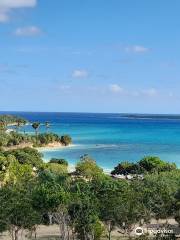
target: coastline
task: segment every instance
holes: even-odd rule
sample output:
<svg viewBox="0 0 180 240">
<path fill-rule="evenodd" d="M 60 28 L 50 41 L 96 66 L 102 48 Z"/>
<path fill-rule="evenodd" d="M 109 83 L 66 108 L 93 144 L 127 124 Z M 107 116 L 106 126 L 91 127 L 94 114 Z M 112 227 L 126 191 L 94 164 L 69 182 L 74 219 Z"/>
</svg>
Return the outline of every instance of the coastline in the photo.
<svg viewBox="0 0 180 240">
<path fill-rule="evenodd" d="M 58 151 L 62 149 L 75 147 L 77 145 L 73 144 L 69 144 L 68 146 L 63 145 L 59 143 L 60 144 L 55 144 L 47 146 L 35 148 L 36 149 L 40 152 L 42 153 L 48 151 Z M 68 172 L 71 173 L 75 171 L 75 164 L 72 164 L 68 163 Z M 43 156 L 43 161 L 45 162 L 49 161 L 49 159 L 45 159 Z"/>
<path fill-rule="evenodd" d="M 41 152 L 51 151 L 55 150 L 54 151 L 67 148 L 71 148 L 77 146 L 74 144 L 70 144 L 67 146 L 64 145 L 60 143 L 51 143 L 45 146 L 39 147 L 34 148 Z"/>
<path fill-rule="evenodd" d="M 20 144 L 7 147 L 3 147 L 3 150 L 6 151 L 12 150 L 21 149 L 28 147 L 33 148 L 41 152 L 51 151 L 56 150 L 58 150 L 66 148 L 70 148 L 76 146 L 75 144 L 70 144 L 66 146 L 61 143 L 57 142 L 51 143 L 47 145 L 40 147 L 34 147 L 32 143 L 28 142 L 29 143 L 22 143 Z"/>
</svg>

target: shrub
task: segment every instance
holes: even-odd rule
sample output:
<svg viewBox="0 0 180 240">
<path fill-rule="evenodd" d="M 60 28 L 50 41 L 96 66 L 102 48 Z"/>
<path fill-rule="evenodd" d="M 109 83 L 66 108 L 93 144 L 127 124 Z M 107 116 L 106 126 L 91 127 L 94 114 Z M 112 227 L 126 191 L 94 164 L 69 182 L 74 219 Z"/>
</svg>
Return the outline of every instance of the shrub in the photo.
<svg viewBox="0 0 180 240">
<path fill-rule="evenodd" d="M 68 166 L 68 162 L 64 159 L 52 158 L 49 163 L 53 163 L 60 164 L 67 166 Z"/>
<path fill-rule="evenodd" d="M 12 155 L 17 159 L 20 164 L 28 164 L 36 167 L 40 167 L 43 163 L 42 156 L 36 149 L 28 148 L 29 147 L 22 149 L 18 149 L 10 151 L 5 152 L 4 154 L 5 156 Z"/>
<path fill-rule="evenodd" d="M 162 160 L 158 157 L 150 156 L 146 156 L 148 157 L 145 157 L 137 163 L 123 162 L 117 165 L 111 173 L 111 174 L 115 175 L 116 174 L 124 175 L 133 174 L 141 174 L 157 172 L 159 173 L 162 172 L 172 171 L 177 169 L 176 165 L 173 163 L 168 163 Z"/>
<path fill-rule="evenodd" d="M 72 140 L 70 136 L 68 135 L 63 135 L 65 136 L 61 136 L 61 143 L 66 146 L 72 143 Z"/>
</svg>

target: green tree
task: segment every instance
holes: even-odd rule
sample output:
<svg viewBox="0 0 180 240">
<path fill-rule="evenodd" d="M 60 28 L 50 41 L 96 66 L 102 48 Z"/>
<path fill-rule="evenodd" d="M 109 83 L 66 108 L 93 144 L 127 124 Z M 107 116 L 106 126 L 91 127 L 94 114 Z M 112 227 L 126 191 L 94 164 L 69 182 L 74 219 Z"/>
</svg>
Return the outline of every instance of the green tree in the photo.
<svg viewBox="0 0 180 240">
<path fill-rule="evenodd" d="M 123 175 L 127 176 L 129 174 L 137 174 L 141 172 L 140 169 L 139 165 L 134 163 L 127 162 L 123 162 L 119 164 L 118 164 L 111 173 L 113 175 Z"/>
<path fill-rule="evenodd" d="M 67 146 L 72 143 L 72 138 L 68 135 L 63 135 L 65 136 L 61 136 L 61 143 L 66 146 Z"/>
<path fill-rule="evenodd" d="M 175 219 L 178 223 L 180 227 L 180 188 L 179 188 L 175 195 L 175 212 L 174 217 L 175 215 Z"/>
<path fill-rule="evenodd" d="M 53 173 L 58 174 L 56 175 L 60 174 L 62 175 L 66 174 L 67 176 L 68 172 L 67 165 L 54 163 L 48 163 L 46 166 L 48 170 L 49 170 Z"/>
<path fill-rule="evenodd" d="M 0 132 L 4 132 L 6 129 L 6 125 L 4 121 L 2 120 L 0 120 Z"/>
<path fill-rule="evenodd" d="M 176 169 L 176 165 L 175 164 L 171 164 L 161 160 L 159 157 L 150 156 L 146 156 L 148 157 L 144 157 L 142 160 L 141 159 L 138 163 L 141 168 L 145 172 L 151 172 L 151 173 L 155 172 L 159 172 L 175 170 Z"/>
<path fill-rule="evenodd" d="M 55 163 L 68 166 L 68 164 L 67 160 L 63 159 L 56 158 L 52 158 L 49 162 L 50 163 Z"/>
<path fill-rule="evenodd" d="M 102 176 L 104 177 L 94 179 L 91 183 L 93 187 L 92 187 L 95 194 L 99 201 L 100 213 L 100 218 L 103 222 L 106 228 L 108 239 L 110 240 L 112 232 L 117 227 L 122 234 L 130 234 L 136 224 L 140 222 L 142 217 L 143 219 L 145 215 L 145 208 L 143 205 L 139 192 L 131 186 L 131 182 L 124 180 L 115 180 L 107 176 Z"/>
<path fill-rule="evenodd" d="M 40 123 L 38 122 L 34 122 L 32 125 L 33 129 L 35 130 L 36 136 L 38 135 L 38 131 L 40 126 Z"/>
<path fill-rule="evenodd" d="M 111 174 L 116 175 L 124 175 L 126 176 L 130 174 L 131 175 L 144 174 L 158 172 L 158 173 L 163 172 L 172 171 L 176 169 L 177 169 L 176 165 L 172 163 L 168 163 L 162 160 L 158 157 L 150 156 L 146 156 L 148 157 L 145 157 L 138 162 L 137 163 L 123 162 L 118 164 L 111 173 Z"/>
<path fill-rule="evenodd" d="M 97 226 L 99 222 L 99 211 L 98 200 L 93 192 L 91 188 L 91 184 L 86 182 L 83 180 L 77 180 L 73 185 L 71 191 L 71 200 L 69 210 L 71 225 L 73 232 L 77 234 L 77 238 L 80 240 L 84 240 L 95 239 L 93 238 L 97 233 L 97 239 L 99 238 L 99 234 L 97 231 Z"/>
<path fill-rule="evenodd" d="M 136 190 L 141 189 L 140 193 L 139 194 L 143 203 L 147 210 L 150 214 L 151 217 L 153 217 L 158 220 L 161 219 L 168 219 L 168 217 L 171 217 L 175 200 L 175 194 L 177 191 L 179 187 L 180 183 L 180 173 L 177 169 L 177 171 L 157 173 L 148 175 L 146 175 L 143 181 L 137 181 L 136 186 Z"/>
<path fill-rule="evenodd" d="M 7 134 L 3 132 L 1 133 L 0 134 L 0 147 L 6 147 L 8 144 L 10 138 L 11 137 L 7 135 Z"/>
<path fill-rule="evenodd" d="M 18 149 L 12 150 L 5 152 L 4 153 L 5 156 L 12 155 L 18 160 L 20 164 L 27 164 L 32 166 L 33 167 L 40 168 L 43 164 L 42 155 L 35 149 L 27 147 L 28 148 Z"/>
<path fill-rule="evenodd" d="M 24 122 L 22 119 L 18 118 L 16 121 L 16 131 L 19 132 L 20 127 L 24 125 L 26 123 L 25 119 Z"/>
<path fill-rule="evenodd" d="M 4 126 L 12 125 L 16 125 L 17 122 L 19 122 L 23 124 L 24 125 L 27 121 L 27 120 L 21 117 L 20 117 L 13 115 L 8 115 L 4 114 L 6 115 L 2 114 L 4 115 L 0 115 L 0 122 L 2 122 L 6 125 Z"/>
<path fill-rule="evenodd" d="M 95 178 L 103 174 L 103 169 L 102 169 L 97 165 L 95 160 L 94 160 L 88 155 L 84 155 L 79 159 L 81 160 L 77 163 L 76 168 L 76 173 L 79 177 L 80 176 L 84 177 L 90 180 L 93 178 Z"/>
<path fill-rule="evenodd" d="M 44 179 L 38 183 L 37 183 L 35 188 L 33 192 L 33 202 L 35 209 L 41 213 L 41 215 L 49 214 L 47 215 L 51 216 L 52 214 L 62 202 L 63 194 L 63 187 L 54 180 L 56 179 L 51 177 L 53 176 L 49 175 L 49 179 L 46 178 L 46 180 Z"/>
<path fill-rule="evenodd" d="M 42 217 L 47 216 L 48 216 L 49 219 L 48 224 L 57 223 L 59 226 L 60 232 L 60 236 L 62 240 L 65 240 L 68 234 L 69 228 L 69 218 L 68 211 L 69 197 L 70 195 L 68 191 L 68 188 L 64 189 L 62 185 L 63 184 L 58 183 L 59 178 L 57 177 L 57 173 L 51 172 L 50 171 L 48 176 L 48 172 L 46 172 L 45 178 L 41 175 L 37 184 L 33 192 L 33 205 L 35 209 L 39 212 Z"/>
<path fill-rule="evenodd" d="M 12 238 L 12 240 L 18 240 L 19 238 L 19 233 L 20 231 L 25 229 L 30 230 L 35 225 L 40 223 L 40 217 L 38 213 L 33 209 L 32 204 L 31 195 L 28 190 L 23 187 L 12 185 L 14 186 L 6 186 L 1 188 L 0 191 L 0 225 L 4 227 L 1 230 L 7 229 L 11 234 Z"/>
</svg>

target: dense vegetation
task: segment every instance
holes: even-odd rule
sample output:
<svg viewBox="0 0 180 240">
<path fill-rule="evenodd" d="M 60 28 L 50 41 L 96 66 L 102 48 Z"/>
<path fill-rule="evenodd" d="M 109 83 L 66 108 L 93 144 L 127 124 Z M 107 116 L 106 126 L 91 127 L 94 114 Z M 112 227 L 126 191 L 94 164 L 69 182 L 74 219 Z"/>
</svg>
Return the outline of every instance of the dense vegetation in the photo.
<svg viewBox="0 0 180 240">
<path fill-rule="evenodd" d="M 23 143 L 27 143 L 31 141 L 31 137 L 29 135 L 25 134 L 21 134 L 14 132 L 7 133 L 4 131 L 0 133 L 0 147 L 9 147 L 18 145 Z"/>
<path fill-rule="evenodd" d="M 102 169 L 97 166 L 96 162 L 87 155 L 81 157 L 74 173 L 68 174 L 67 163 L 64 159 L 51 159 L 49 163 L 43 163 L 41 156 L 35 149 L 28 148 L 4 152 L 0 152 L 0 180 L 1 184 L 0 191 L 0 232 L 8 230 L 15 240 L 17 240 L 21 231 L 28 228 L 30 237 L 40 224 L 50 225 L 51 224 L 59 224 L 59 233 L 60 239 L 65 240 L 75 239 L 82 240 L 98 240 L 103 236 L 111 240 L 112 231 L 116 228 L 124 235 L 129 236 L 136 224 L 148 223 L 151 218 L 162 219 L 175 218 L 180 225 L 180 172 L 177 168 L 170 171 L 145 171 L 143 180 L 137 178 L 132 180 L 118 179 L 113 178 L 104 174 Z M 151 165 L 151 158 L 147 158 L 146 163 Z M 172 235 L 168 239 L 174 239 Z"/>
<path fill-rule="evenodd" d="M 19 124 L 23 125 L 27 123 L 27 120 L 26 120 L 21 117 L 20 117 L 13 115 L 0 115 L 0 121 L 1 125 L 3 122 L 5 126 L 9 125 L 10 124 L 15 124 L 13 125 Z"/>
<path fill-rule="evenodd" d="M 44 125 L 46 128 L 46 133 L 39 133 L 39 129 L 41 125 L 41 123 L 37 122 L 32 123 L 31 125 L 32 127 L 35 131 L 35 135 L 31 135 L 19 133 L 19 129 L 28 122 L 28 121 L 22 118 L 18 117 L 14 115 L 0 115 L 0 148 L 4 147 L 6 148 L 20 145 L 25 144 L 30 146 L 31 145 L 35 147 L 40 147 L 45 146 L 51 143 L 59 143 L 65 146 L 71 144 L 72 140 L 70 136 L 69 135 L 57 136 L 59 135 L 53 133 L 49 133 L 50 123 L 45 121 Z M 8 125 L 12 125 L 15 127 L 12 129 L 7 129 Z"/>
<path fill-rule="evenodd" d="M 27 120 L 23 119 L 23 118 L 12 115 L 0 115 L 0 131 L 1 133 L 7 130 L 7 128 L 9 125 L 14 126 L 15 126 L 16 130 L 18 131 L 19 128 L 27 123 Z"/>
<path fill-rule="evenodd" d="M 70 144 L 72 142 L 71 137 L 67 135 L 59 137 L 57 134 L 51 133 L 44 133 L 36 135 L 20 134 L 22 133 L 12 132 L 8 133 L 4 132 L 1 132 L 0 135 L 0 147 L 8 147 L 17 146 L 21 144 L 31 144 L 35 147 L 40 147 L 45 146 L 51 143 L 61 143 L 61 144 L 66 146 Z"/>
<path fill-rule="evenodd" d="M 159 172 L 158 173 L 162 172 L 171 171 L 176 169 L 176 165 L 172 163 L 170 163 L 163 161 L 158 157 L 146 156 L 148 157 L 144 157 L 143 159 L 136 163 L 124 162 L 121 163 L 116 166 L 112 172 L 113 175 L 129 175 L 127 174 L 135 175 L 147 173 Z"/>
</svg>

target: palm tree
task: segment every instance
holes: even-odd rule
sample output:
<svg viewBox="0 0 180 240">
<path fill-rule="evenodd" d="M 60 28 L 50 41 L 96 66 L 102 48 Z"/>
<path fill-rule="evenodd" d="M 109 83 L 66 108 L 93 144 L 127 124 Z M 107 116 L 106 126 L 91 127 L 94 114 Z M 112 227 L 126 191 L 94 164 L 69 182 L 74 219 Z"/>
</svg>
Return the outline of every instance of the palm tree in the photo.
<svg viewBox="0 0 180 240">
<path fill-rule="evenodd" d="M 5 131 L 6 129 L 6 125 L 4 121 L 0 121 L 0 131 Z"/>
<path fill-rule="evenodd" d="M 40 126 L 40 123 L 38 122 L 34 122 L 32 125 L 32 126 L 34 129 L 37 137 L 38 133 L 38 130 Z"/>
<path fill-rule="evenodd" d="M 19 120 L 17 120 L 16 127 L 16 131 L 18 132 L 20 127 L 23 125 L 21 121 Z"/>
<path fill-rule="evenodd" d="M 47 133 L 50 127 L 50 122 L 46 121 L 45 123 L 46 131 Z"/>
</svg>

